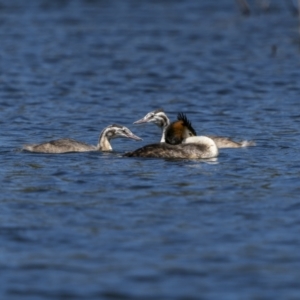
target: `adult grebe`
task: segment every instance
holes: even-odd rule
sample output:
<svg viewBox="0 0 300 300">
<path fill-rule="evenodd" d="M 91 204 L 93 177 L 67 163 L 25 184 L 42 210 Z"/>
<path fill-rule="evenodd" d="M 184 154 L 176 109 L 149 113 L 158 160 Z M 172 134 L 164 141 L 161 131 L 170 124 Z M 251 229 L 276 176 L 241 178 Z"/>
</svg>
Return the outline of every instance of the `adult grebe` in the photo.
<svg viewBox="0 0 300 300">
<path fill-rule="evenodd" d="M 148 123 L 153 123 L 155 124 L 162 129 L 162 135 L 160 143 L 161 142 L 165 142 L 165 132 L 170 123 L 169 119 L 162 109 L 157 109 L 159 110 L 152 111 L 150 112 L 143 118 L 133 123 L 135 124 Z M 239 148 L 243 147 L 254 146 L 256 142 L 250 141 L 244 141 L 238 142 L 234 141 L 227 137 L 213 136 L 210 135 L 206 136 L 214 140 L 218 148 Z M 196 140 L 193 141 L 196 142 Z"/>
<path fill-rule="evenodd" d="M 212 158 L 218 156 L 218 149 L 214 141 L 207 137 L 203 136 L 199 136 L 195 137 L 196 133 L 191 124 L 184 114 L 180 113 L 178 116 L 178 121 L 174 122 L 168 126 L 165 132 L 166 143 L 159 143 L 147 145 L 132 152 L 125 153 L 124 156 L 131 157 L 141 157 L 164 158 L 196 159 L 205 158 Z M 193 141 L 188 139 L 192 139 L 197 137 L 197 142 L 193 144 Z"/>
<path fill-rule="evenodd" d="M 111 139 L 123 137 L 135 140 L 143 140 L 135 135 L 126 127 L 117 124 L 113 124 L 108 126 L 101 132 L 97 146 L 87 144 L 82 142 L 67 138 L 62 139 L 54 140 L 40 144 L 24 145 L 23 149 L 31 152 L 50 153 L 59 153 L 76 152 L 99 151 L 111 151 L 112 149 L 110 142 Z"/>
</svg>

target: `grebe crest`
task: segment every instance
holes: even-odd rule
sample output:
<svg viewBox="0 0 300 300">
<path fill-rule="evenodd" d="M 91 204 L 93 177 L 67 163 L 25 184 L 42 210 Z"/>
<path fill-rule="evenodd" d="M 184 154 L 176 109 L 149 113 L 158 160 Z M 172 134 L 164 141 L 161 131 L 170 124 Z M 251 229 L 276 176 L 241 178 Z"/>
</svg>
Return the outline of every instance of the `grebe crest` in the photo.
<svg viewBox="0 0 300 300">
<path fill-rule="evenodd" d="M 176 121 L 170 124 L 167 128 L 165 132 L 165 136 L 166 142 L 167 143 L 174 145 L 180 144 L 185 139 L 189 137 L 196 136 L 196 132 L 192 126 L 191 122 L 188 119 L 184 113 L 179 113 L 177 117 L 178 121 Z"/>
<path fill-rule="evenodd" d="M 106 127 L 101 133 L 98 142 L 97 146 L 87 144 L 73 139 L 65 138 L 51 141 L 40 144 L 24 145 L 23 149 L 31 152 L 48 153 L 60 153 L 77 152 L 100 151 L 111 151 L 112 149 L 110 142 L 111 139 L 123 137 L 135 140 L 143 140 L 132 133 L 127 127 L 116 124 L 114 124 Z"/>
</svg>

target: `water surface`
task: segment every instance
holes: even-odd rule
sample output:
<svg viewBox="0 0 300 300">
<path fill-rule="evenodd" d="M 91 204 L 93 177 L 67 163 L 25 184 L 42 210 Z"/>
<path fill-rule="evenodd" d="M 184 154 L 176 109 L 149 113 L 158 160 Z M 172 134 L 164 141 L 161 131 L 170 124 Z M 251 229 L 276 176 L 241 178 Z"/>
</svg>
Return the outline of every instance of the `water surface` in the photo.
<svg viewBox="0 0 300 300">
<path fill-rule="evenodd" d="M 247 17 L 241 15 L 234 1 L 118 1 L 49 1 L 37 0 L 26 4 L 17 0 L 0 2 L 1 45 L 0 49 L 1 191 L 0 234 L 1 298 L 10 299 L 291 299 L 299 299 L 299 237 L 300 191 L 299 78 L 300 72 L 298 19 L 294 17 L 283 2 L 274 0 L 267 13 L 252 4 L 252 14 Z M 257 147 L 241 149 L 222 149 L 216 162 L 122 158 L 123 153 L 160 140 L 160 130 L 154 125 L 136 126 L 132 123 L 150 111 L 161 107 L 173 121 L 178 112 L 185 112 L 199 134 L 215 134 L 256 141 Z M 60 155 L 33 154 L 19 151 L 23 144 L 40 142 L 61 137 L 70 137 L 96 145 L 101 129 L 112 123 L 124 124 L 143 139 L 142 143 L 120 139 L 112 141 L 114 151 L 110 153 L 76 153 Z"/>
</svg>

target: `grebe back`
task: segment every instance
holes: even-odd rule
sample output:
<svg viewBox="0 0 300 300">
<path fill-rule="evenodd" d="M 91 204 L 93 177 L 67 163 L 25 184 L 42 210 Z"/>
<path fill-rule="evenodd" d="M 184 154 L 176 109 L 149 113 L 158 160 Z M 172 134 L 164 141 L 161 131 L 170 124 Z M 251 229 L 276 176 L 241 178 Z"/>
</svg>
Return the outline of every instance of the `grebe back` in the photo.
<svg viewBox="0 0 300 300">
<path fill-rule="evenodd" d="M 227 137 L 216 136 L 212 136 L 208 135 L 209 138 L 213 139 L 218 147 L 219 148 L 242 148 L 251 146 L 255 146 L 257 144 L 253 141 L 248 141 L 246 140 L 238 142 L 234 141 Z"/>
<path fill-rule="evenodd" d="M 212 139 L 211 142 L 207 144 L 203 143 L 203 144 L 198 143 L 196 144 L 190 143 L 173 145 L 165 143 L 159 143 L 147 145 L 132 152 L 125 153 L 124 156 L 130 157 L 159 158 L 164 158 L 187 159 L 199 159 L 212 158 L 218 156 L 218 149 Z"/>
</svg>

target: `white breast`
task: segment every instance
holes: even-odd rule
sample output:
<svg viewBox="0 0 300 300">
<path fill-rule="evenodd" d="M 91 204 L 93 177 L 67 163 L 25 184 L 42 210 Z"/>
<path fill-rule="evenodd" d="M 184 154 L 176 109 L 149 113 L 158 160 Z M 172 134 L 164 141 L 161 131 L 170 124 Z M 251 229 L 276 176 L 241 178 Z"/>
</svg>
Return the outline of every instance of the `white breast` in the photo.
<svg viewBox="0 0 300 300">
<path fill-rule="evenodd" d="M 219 152 L 215 142 L 210 138 L 205 136 L 192 136 L 194 137 L 189 137 L 185 139 L 184 139 L 182 143 L 187 143 L 202 144 L 206 145 L 209 149 L 208 151 L 210 157 L 214 157 L 218 156 Z"/>
</svg>

